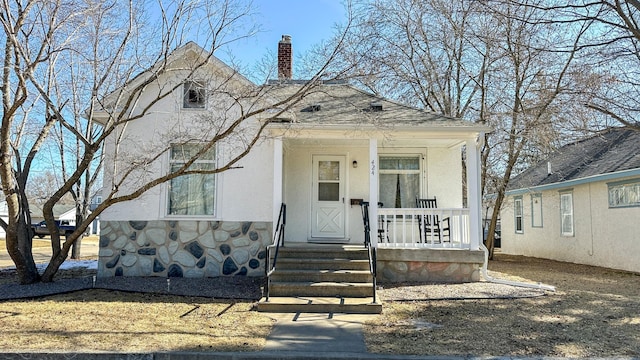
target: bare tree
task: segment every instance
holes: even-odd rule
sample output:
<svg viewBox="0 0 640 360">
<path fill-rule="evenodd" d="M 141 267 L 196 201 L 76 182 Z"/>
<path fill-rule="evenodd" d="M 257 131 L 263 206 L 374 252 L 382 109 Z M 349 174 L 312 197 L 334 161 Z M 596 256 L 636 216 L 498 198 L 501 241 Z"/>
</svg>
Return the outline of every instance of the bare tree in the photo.
<svg viewBox="0 0 640 360">
<path fill-rule="evenodd" d="M 640 2 L 636 0 L 600 0 L 596 1 L 548 1 L 544 2 L 514 1 L 513 2 L 544 12 L 544 18 L 539 19 L 549 24 L 557 24 L 561 29 L 588 28 L 588 32 L 578 41 L 582 65 L 582 77 L 590 77 L 591 87 L 583 91 L 581 102 L 585 107 L 619 123 L 640 131 L 640 87 L 637 80 L 640 74 Z M 593 122 L 586 126 L 598 127 L 598 123 Z M 571 51 L 572 49 L 558 48 L 557 51 Z M 514 14 L 519 21 L 529 21 Z"/>
<path fill-rule="evenodd" d="M 2 224 L 7 233 L 7 249 L 16 266 L 22 284 L 51 280 L 75 243 L 94 219 L 110 206 L 139 197 L 159 185 L 186 175 L 218 173 L 234 168 L 261 138 L 264 128 L 315 86 L 335 53 L 331 54 L 312 80 L 295 93 L 285 98 L 273 98 L 268 92 L 274 87 L 261 87 L 248 83 L 239 73 L 219 64 L 213 52 L 257 31 L 251 20 L 251 3 L 240 0 L 212 1 L 159 1 L 155 4 L 133 2 L 60 0 L 47 2 L 19 0 L 14 2 L 2 1 L 0 9 L 0 22 L 4 31 L 4 70 L 0 85 L 2 89 L 3 119 L 0 129 L 0 177 L 9 208 L 9 220 Z M 207 95 L 216 102 L 187 129 L 177 117 L 175 126 L 162 128 L 154 135 L 171 136 L 173 144 L 199 142 L 198 150 L 183 153 L 182 162 L 166 172 L 157 173 L 159 159 L 165 156 L 170 147 L 139 144 L 137 154 L 118 151 L 123 143 L 135 141 L 127 130 L 153 117 L 155 106 L 183 89 L 186 79 L 205 80 Z M 26 183 L 43 146 L 49 146 L 54 131 L 61 150 L 59 159 L 52 166 L 62 172 L 62 182 L 43 204 L 43 215 L 50 230 L 53 255 L 43 274 L 38 274 L 31 251 L 32 236 Z M 73 194 L 82 216 L 77 222 L 75 232 L 62 241 L 54 223 L 53 206 L 69 193 Z M 85 213 L 85 205 L 97 172 L 107 155 L 113 167 L 103 169 L 108 187 L 103 188 L 103 202 L 90 213 Z M 233 149 L 213 167 L 199 168 L 196 163 L 219 144 L 233 144 Z M 201 46 L 190 45 L 186 39 L 196 39 Z"/>
<path fill-rule="evenodd" d="M 426 1 L 402 0 L 398 1 L 363 1 L 358 9 L 360 22 L 354 35 L 349 38 L 352 53 L 342 58 L 342 62 L 358 61 L 355 74 L 363 85 L 378 93 L 432 111 L 489 125 L 495 130 L 486 136 L 481 160 L 483 165 L 482 186 L 484 194 L 491 193 L 494 202 L 491 211 L 487 245 L 493 253 L 493 234 L 510 177 L 555 147 L 570 128 L 566 124 L 575 108 L 572 104 L 587 83 L 575 65 L 579 43 L 588 26 L 575 26 L 568 32 L 554 24 L 542 21 L 543 11 L 516 3 L 430 0 Z"/>
</svg>

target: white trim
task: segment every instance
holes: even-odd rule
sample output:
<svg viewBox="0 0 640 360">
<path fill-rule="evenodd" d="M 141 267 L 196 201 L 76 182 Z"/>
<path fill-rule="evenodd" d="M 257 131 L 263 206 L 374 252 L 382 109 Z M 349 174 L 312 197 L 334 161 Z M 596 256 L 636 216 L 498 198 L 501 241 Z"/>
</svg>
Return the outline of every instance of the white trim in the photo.
<svg viewBox="0 0 640 360">
<path fill-rule="evenodd" d="M 377 247 L 378 220 L 377 222 L 378 214 L 378 209 L 377 205 L 378 201 L 378 157 L 377 138 L 369 138 L 369 162 L 368 166 L 369 178 L 369 199 L 370 237 L 372 246 Z"/>
<path fill-rule="evenodd" d="M 481 186 L 481 175 L 480 156 L 481 142 L 474 137 L 466 141 L 467 169 L 467 191 L 469 214 L 470 250 L 479 250 L 482 237 L 482 213 L 481 194 L 480 190 Z M 484 135 L 480 134 L 478 139 L 482 139 Z"/>
</svg>

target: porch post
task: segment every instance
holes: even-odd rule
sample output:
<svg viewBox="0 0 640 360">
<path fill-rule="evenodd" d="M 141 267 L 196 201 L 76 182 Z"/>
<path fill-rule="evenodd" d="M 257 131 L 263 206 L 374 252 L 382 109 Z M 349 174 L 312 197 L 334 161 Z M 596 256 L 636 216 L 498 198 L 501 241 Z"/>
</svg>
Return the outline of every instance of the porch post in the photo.
<svg viewBox="0 0 640 360">
<path fill-rule="evenodd" d="M 377 222 L 378 215 L 377 208 L 378 198 L 378 155 L 377 138 L 369 138 L 369 183 L 370 185 L 369 190 L 370 214 L 369 212 L 370 222 L 370 238 L 373 247 L 377 247 L 378 220 Z"/>
<path fill-rule="evenodd" d="M 283 201 L 283 142 L 281 137 L 277 137 L 273 139 L 273 210 L 273 226 L 276 226 L 275 222 L 277 221 L 279 215 L 281 204 Z"/>
<path fill-rule="evenodd" d="M 467 192 L 469 212 L 470 238 L 470 250 L 479 250 L 481 238 L 481 201 L 480 186 L 481 182 L 480 157 L 480 146 L 476 141 L 476 137 L 466 140 L 467 175 Z"/>
</svg>

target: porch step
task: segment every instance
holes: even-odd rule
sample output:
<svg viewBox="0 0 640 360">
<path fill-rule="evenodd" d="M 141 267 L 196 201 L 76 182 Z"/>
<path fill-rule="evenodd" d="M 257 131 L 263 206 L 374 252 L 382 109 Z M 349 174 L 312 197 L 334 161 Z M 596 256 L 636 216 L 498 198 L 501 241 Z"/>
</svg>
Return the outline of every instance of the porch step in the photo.
<svg viewBox="0 0 640 360">
<path fill-rule="evenodd" d="M 295 247 L 289 246 L 280 248 L 278 256 L 290 259 L 298 258 L 307 260 L 311 258 L 316 259 L 339 259 L 362 260 L 368 260 L 368 250 L 361 245 L 357 246 L 351 245 L 344 245 L 340 246 L 336 245 L 311 245 L 304 247 Z"/>
<path fill-rule="evenodd" d="M 371 283 L 326 282 L 307 282 L 298 281 L 294 282 L 271 282 L 270 295 L 275 297 L 306 296 L 331 297 L 351 297 L 360 298 L 372 296 L 373 286 Z"/>
<path fill-rule="evenodd" d="M 333 259 L 323 258 L 309 258 L 305 259 L 301 258 L 286 258 L 279 254 L 276 265 L 277 270 L 364 270 L 368 271 L 369 267 L 369 263 L 368 260 L 337 258 Z"/>
<path fill-rule="evenodd" d="M 278 257 L 275 269 L 269 280 L 269 289 L 270 301 L 263 300 L 258 303 L 258 311 L 283 312 L 332 312 L 355 313 L 380 313 L 382 304 L 373 304 L 373 278 L 369 269 L 368 252 L 363 246 L 335 245 L 308 245 L 306 246 L 291 246 L 279 249 Z"/>
<path fill-rule="evenodd" d="M 339 313 L 362 314 L 380 314 L 382 311 L 382 303 L 373 303 L 373 298 L 352 298 L 330 297 L 271 297 L 267 302 L 265 297 L 261 299 L 257 306 L 258 311 L 265 312 L 294 312 L 317 313 Z"/>
<path fill-rule="evenodd" d="M 372 276 L 369 270 L 298 270 L 286 270 L 278 269 L 273 275 L 271 281 L 274 282 L 295 282 L 300 281 L 304 282 L 308 281 L 319 282 L 372 282 Z"/>
</svg>

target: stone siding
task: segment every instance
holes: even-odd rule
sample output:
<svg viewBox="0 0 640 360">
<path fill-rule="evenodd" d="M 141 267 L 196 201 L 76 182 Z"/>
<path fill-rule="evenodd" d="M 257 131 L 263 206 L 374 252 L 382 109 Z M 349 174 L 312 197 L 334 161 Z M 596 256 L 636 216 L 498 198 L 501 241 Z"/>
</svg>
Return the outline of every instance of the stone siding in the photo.
<svg viewBox="0 0 640 360">
<path fill-rule="evenodd" d="M 378 249 L 377 271 L 378 281 L 385 283 L 421 282 L 461 283 L 468 282 L 475 282 L 480 280 L 480 270 L 484 260 L 484 253 L 479 251 L 433 249 Z"/>
<path fill-rule="evenodd" d="M 194 278 L 240 275 L 247 276 L 265 276 L 265 248 L 272 242 L 271 223 L 261 222 L 175 221 L 159 221 L 101 221 L 98 277 L 131 276 L 185 277 Z"/>
</svg>

